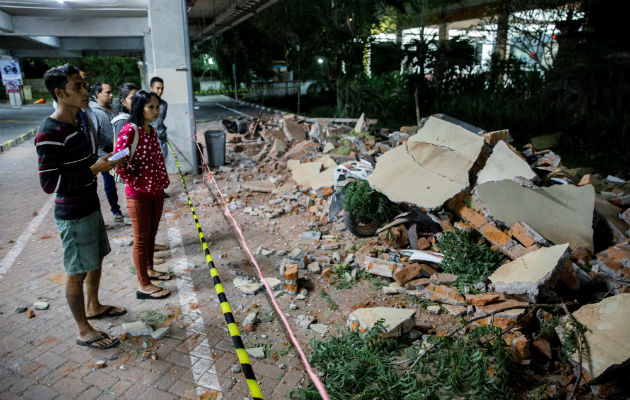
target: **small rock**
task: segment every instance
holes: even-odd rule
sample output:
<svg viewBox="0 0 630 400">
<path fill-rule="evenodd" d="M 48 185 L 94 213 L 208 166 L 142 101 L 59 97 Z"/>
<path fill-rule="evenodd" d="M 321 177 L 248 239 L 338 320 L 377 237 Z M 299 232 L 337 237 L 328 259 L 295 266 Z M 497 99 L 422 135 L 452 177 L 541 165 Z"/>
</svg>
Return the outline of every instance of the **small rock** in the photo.
<svg viewBox="0 0 630 400">
<path fill-rule="evenodd" d="M 238 364 L 234 364 L 233 366 L 232 364 L 231 371 L 234 373 L 240 373 L 241 371 L 241 366 Z"/>
<path fill-rule="evenodd" d="M 122 364 L 119 368 L 120 370 L 125 371 L 128 369 L 123 365 Z"/>
<path fill-rule="evenodd" d="M 258 312 L 252 312 L 247 314 L 243 322 L 243 326 L 252 325 L 252 326 L 259 322 L 259 320 L 257 316 L 258 314 Z"/>
<path fill-rule="evenodd" d="M 292 302 L 289 305 L 289 309 L 294 310 L 298 309 L 298 306 Z"/>
<path fill-rule="evenodd" d="M 31 318 L 35 317 L 35 313 L 34 310 L 28 310 L 26 313 L 27 318 L 31 319 Z"/>
<path fill-rule="evenodd" d="M 118 356 L 116 355 L 110 355 L 108 358 L 108 360 L 113 361 L 118 359 Z"/>
<path fill-rule="evenodd" d="M 26 312 L 28 308 L 24 306 L 17 306 L 15 310 L 16 313 L 22 313 Z"/>
<path fill-rule="evenodd" d="M 246 350 L 249 355 L 257 359 L 264 359 L 265 357 L 264 348 L 262 347 L 256 347 L 254 348 L 247 348 Z"/>
<path fill-rule="evenodd" d="M 125 323 L 122 324 L 123 330 L 124 332 L 129 334 L 133 336 L 137 336 L 150 335 L 153 333 L 153 329 L 144 321 L 135 321 L 137 322 Z"/>
<path fill-rule="evenodd" d="M 335 250 L 340 248 L 341 246 L 340 244 L 336 243 L 329 243 L 327 244 L 323 244 L 321 247 L 322 250 Z"/>
<path fill-rule="evenodd" d="M 265 334 L 261 334 L 261 338 L 263 339 L 267 339 L 268 337 L 269 336 Z"/>
<path fill-rule="evenodd" d="M 385 295 L 393 295 L 401 293 L 404 289 L 397 283 L 395 282 L 391 284 L 382 288 Z"/>
<path fill-rule="evenodd" d="M 308 329 L 311 324 L 315 321 L 315 318 L 309 315 L 299 315 L 296 322 L 298 326 L 304 329 Z"/>
<path fill-rule="evenodd" d="M 286 369 L 287 366 L 285 365 L 287 364 L 281 363 L 279 365 L 278 363 L 278 368 L 282 369 Z"/>
<path fill-rule="evenodd" d="M 33 305 L 34 309 L 39 310 L 46 310 L 49 308 L 49 304 L 45 302 L 39 301 L 40 302 L 35 302 Z"/>
<path fill-rule="evenodd" d="M 302 233 L 298 236 L 302 239 L 314 240 L 316 241 L 320 240 L 321 236 L 321 232 L 317 231 L 307 231 Z"/>
<path fill-rule="evenodd" d="M 263 248 L 262 250 L 261 248 L 261 254 L 266 257 L 268 257 L 274 254 L 274 250 L 268 250 Z"/>
<path fill-rule="evenodd" d="M 301 294 L 296 295 L 295 299 L 298 300 L 304 300 L 306 299 L 306 295 L 302 294 L 304 293 L 299 293 Z"/>
<path fill-rule="evenodd" d="M 107 360 L 98 360 L 94 365 L 96 368 L 101 369 L 105 367 L 107 363 Z"/>
<path fill-rule="evenodd" d="M 321 268 L 319 264 L 319 262 L 315 261 L 307 265 L 308 272 L 309 271 L 313 273 L 318 274 L 321 272 Z"/>
<path fill-rule="evenodd" d="M 431 282 L 437 285 L 451 285 L 455 282 L 457 281 L 458 277 L 457 275 L 448 273 L 438 273 L 431 276 L 430 279 Z"/>
<path fill-rule="evenodd" d="M 114 237 L 112 240 L 114 244 L 120 247 L 128 247 L 133 245 L 133 237 L 124 236 L 122 237 Z"/>
<path fill-rule="evenodd" d="M 246 284 L 250 284 L 252 280 L 246 277 L 236 277 L 233 281 L 233 283 L 234 287 L 239 288 L 244 285 Z"/>
<path fill-rule="evenodd" d="M 441 307 L 437 305 L 427 306 L 427 311 L 429 311 L 429 313 L 437 315 L 439 314 Z"/>
<path fill-rule="evenodd" d="M 167 326 L 156 329 L 151 335 L 151 337 L 156 340 L 158 340 L 162 338 L 169 332 L 170 328 Z"/>
<path fill-rule="evenodd" d="M 251 283 L 240 286 L 239 288 L 243 294 L 248 295 L 254 295 L 258 293 L 262 288 L 263 284 L 259 282 L 255 282 L 257 283 Z"/>
<path fill-rule="evenodd" d="M 266 277 L 264 278 L 267 283 L 272 289 L 274 291 L 278 290 L 282 288 L 283 282 L 279 279 L 272 277 Z"/>
<path fill-rule="evenodd" d="M 322 336 L 323 336 L 327 333 L 328 329 L 328 326 L 324 324 L 316 323 L 314 323 L 310 325 L 309 328 Z"/>
</svg>

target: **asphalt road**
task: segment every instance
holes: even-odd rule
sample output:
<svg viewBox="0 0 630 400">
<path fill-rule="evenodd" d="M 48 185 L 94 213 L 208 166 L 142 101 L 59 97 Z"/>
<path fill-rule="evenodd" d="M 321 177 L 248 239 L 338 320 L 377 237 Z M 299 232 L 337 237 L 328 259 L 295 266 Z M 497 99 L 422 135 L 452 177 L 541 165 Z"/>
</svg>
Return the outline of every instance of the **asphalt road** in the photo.
<svg viewBox="0 0 630 400">
<path fill-rule="evenodd" d="M 0 144 L 4 143 L 38 127 L 42 120 L 53 112 L 53 107 L 49 104 L 42 105 L 25 105 L 18 109 L 14 109 L 7 105 L 0 105 Z M 200 102 L 196 102 L 195 116 L 198 121 L 204 121 L 237 118 L 240 114 L 234 111 L 239 111 L 249 115 L 255 117 L 259 111 L 257 108 L 240 105 L 222 96 L 206 97 Z"/>
<path fill-rule="evenodd" d="M 0 145 L 23 134 L 31 130 L 37 128 L 42 120 L 53 112 L 52 104 L 45 104 L 41 105 L 24 105 L 18 109 L 14 109 L 7 105 L 0 105 Z"/>
</svg>

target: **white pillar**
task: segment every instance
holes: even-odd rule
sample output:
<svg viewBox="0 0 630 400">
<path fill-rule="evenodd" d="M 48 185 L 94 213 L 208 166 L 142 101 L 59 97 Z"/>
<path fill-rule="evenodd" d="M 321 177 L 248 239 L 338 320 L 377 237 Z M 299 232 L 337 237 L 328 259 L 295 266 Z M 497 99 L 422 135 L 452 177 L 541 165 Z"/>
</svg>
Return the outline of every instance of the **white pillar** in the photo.
<svg viewBox="0 0 630 400">
<path fill-rule="evenodd" d="M 171 0 L 150 0 L 149 5 L 149 12 L 150 40 L 151 50 L 145 48 L 145 53 L 152 53 L 152 61 L 147 56 L 148 68 L 147 80 L 159 75 L 164 81 L 164 89 L 163 99 L 168 102 L 168 110 L 165 122 L 169 141 L 177 148 L 176 152 L 182 168 L 184 172 L 197 172 L 196 151 L 193 151 L 194 145 L 193 137 L 195 124 L 194 115 L 192 85 L 192 73 L 189 56 L 189 40 L 187 34 L 186 0 L 177 1 Z M 167 168 L 169 172 L 176 172 L 176 167 L 172 155 L 169 154 Z M 145 36 L 145 47 L 148 41 Z"/>
</svg>

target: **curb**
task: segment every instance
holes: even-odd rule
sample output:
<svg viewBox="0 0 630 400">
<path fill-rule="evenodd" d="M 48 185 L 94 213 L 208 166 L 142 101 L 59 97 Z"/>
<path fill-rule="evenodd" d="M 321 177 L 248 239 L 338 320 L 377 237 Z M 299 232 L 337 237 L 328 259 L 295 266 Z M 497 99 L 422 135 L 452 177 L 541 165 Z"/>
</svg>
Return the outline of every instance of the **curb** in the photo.
<svg viewBox="0 0 630 400">
<path fill-rule="evenodd" d="M 17 138 L 8 141 L 1 145 L 0 146 L 0 152 L 3 152 L 9 150 L 9 149 L 18 145 L 35 136 L 37 129 L 33 129 L 28 132 L 18 136 Z"/>
</svg>

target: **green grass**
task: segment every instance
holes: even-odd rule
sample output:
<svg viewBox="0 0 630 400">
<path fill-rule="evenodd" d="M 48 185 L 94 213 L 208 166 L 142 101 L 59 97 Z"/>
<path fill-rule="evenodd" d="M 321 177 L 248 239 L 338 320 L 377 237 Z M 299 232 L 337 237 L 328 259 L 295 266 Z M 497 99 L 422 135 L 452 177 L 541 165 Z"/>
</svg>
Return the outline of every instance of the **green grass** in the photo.
<svg viewBox="0 0 630 400">
<path fill-rule="evenodd" d="M 319 294 L 321 298 L 325 300 L 327 304 L 329 310 L 335 310 L 337 309 L 337 305 L 332 298 L 326 291 L 322 290 L 321 290 Z"/>
<path fill-rule="evenodd" d="M 492 327 L 478 327 L 462 338 L 444 337 L 432 337 L 431 341 L 436 346 L 424 355 L 412 370 L 405 370 L 406 366 L 411 365 L 420 351 L 420 346 L 409 346 L 395 338 L 381 338 L 379 325 L 364 334 L 343 330 L 340 336 L 324 341 L 313 340 L 311 346 L 313 350 L 309 362 L 322 373 L 322 380 L 332 400 L 347 400 L 400 400 L 464 398 L 472 400 L 507 399 L 512 397 L 508 390 L 513 364 L 505 344 L 500 335 L 500 329 Z M 316 389 L 311 386 L 291 391 L 290 398 L 303 400 L 320 399 Z M 394 363 L 406 359 L 407 363 Z"/>
<path fill-rule="evenodd" d="M 471 286 L 480 281 L 484 280 L 496 270 L 506 258 L 502 254 L 492 251 L 488 245 L 480 244 L 473 240 L 469 233 L 455 229 L 444 233 L 442 239 L 438 242 L 438 246 L 444 257 L 441 266 L 444 272 L 455 274 L 459 277 L 455 285 L 461 290 L 466 285 Z"/>
</svg>

